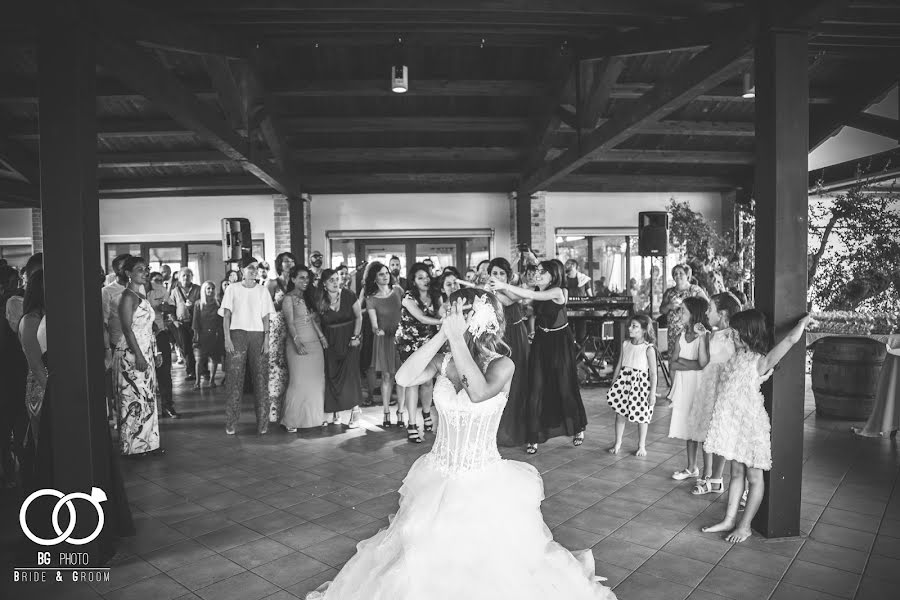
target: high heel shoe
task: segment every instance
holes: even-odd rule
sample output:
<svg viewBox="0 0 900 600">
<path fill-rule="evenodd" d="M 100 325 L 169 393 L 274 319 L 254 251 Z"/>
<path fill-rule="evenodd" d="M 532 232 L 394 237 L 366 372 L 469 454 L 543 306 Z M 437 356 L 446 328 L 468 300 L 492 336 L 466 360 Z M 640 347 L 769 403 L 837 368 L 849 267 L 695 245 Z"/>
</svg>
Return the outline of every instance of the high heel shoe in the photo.
<svg viewBox="0 0 900 600">
<path fill-rule="evenodd" d="M 397 427 L 402 429 L 405 425 L 405 418 L 404 420 L 405 415 L 403 411 L 398 409 L 397 414 Z"/>
<path fill-rule="evenodd" d="M 424 432 L 433 432 L 433 421 L 431 417 L 431 413 L 423 412 L 423 424 Z"/>
<path fill-rule="evenodd" d="M 410 443 L 422 443 L 423 441 L 419 434 L 417 426 L 413 425 L 407 426 L 407 441 Z"/>
<path fill-rule="evenodd" d="M 390 416 L 391 415 L 390 411 L 386 411 L 384 412 L 383 423 L 383 428 L 389 428 L 391 427 L 391 423 Z"/>
<path fill-rule="evenodd" d="M 526 453 L 532 455 L 537 453 L 538 444 L 534 443 L 528 443 L 526 446 Z"/>
<path fill-rule="evenodd" d="M 576 434 L 573 439 L 573 445 L 577 447 L 578 446 L 582 445 L 584 441 L 585 435 L 584 431 L 581 431 Z"/>
</svg>

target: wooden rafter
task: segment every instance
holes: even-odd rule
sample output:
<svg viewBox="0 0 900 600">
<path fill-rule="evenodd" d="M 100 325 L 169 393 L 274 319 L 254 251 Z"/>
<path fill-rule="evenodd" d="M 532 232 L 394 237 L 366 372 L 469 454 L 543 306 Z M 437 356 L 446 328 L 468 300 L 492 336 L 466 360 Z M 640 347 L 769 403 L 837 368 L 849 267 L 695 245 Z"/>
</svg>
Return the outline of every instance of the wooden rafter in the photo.
<svg viewBox="0 0 900 600">
<path fill-rule="evenodd" d="M 578 108 L 578 128 L 590 130 L 596 127 L 598 119 L 604 114 L 609 104 L 613 88 L 625 65 L 624 59 L 617 57 L 612 57 L 596 63 L 588 62 L 581 62 L 582 75 L 580 81 L 583 91 L 580 95 L 580 104 Z"/>
<path fill-rule="evenodd" d="M 15 140 L 0 137 L 0 159 L 20 175 L 26 179 L 33 185 L 39 185 L 39 158 L 31 153 L 30 150 Z M 0 124 L 0 132 L 4 131 L 5 127 Z"/>
<path fill-rule="evenodd" d="M 642 125 L 660 120 L 707 90 L 734 76 L 746 67 L 749 61 L 748 55 L 755 30 L 751 28 L 740 32 L 733 32 L 697 55 L 684 66 L 665 77 L 630 109 L 614 116 L 588 135 L 583 137 L 579 146 L 571 148 L 554 160 L 537 169 L 525 172 L 520 189 L 527 193 L 546 188 L 555 181 L 571 173 L 590 161 L 592 154 L 612 149 L 636 133 Z"/>
<path fill-rule="evenodd" d="M 12 204 L 36 207 L 40 207 L 40 194 L 39 187 L 30 183 L 14 179 L 0 178 L 0 201 L 7 202 Z"/>
<path fill-rule="evenodd" d="M 852 120 L 858 118 L 860 114 L 868 108 L 882 99 L 897 84 L 897 76 L 873 71 L 872 76 L 855 86 L 834 106 L 821 107 L 810 114 L 809 140 L 809 150 L 812 151 L 837 133 Z"/>
<path fill-rule="evenodd" d="M 107 39 L 100 39 L 97 43 L 97 57 L 102 66 L 133 88 L 170 115 L 188 130 L 194 132 L 206 142 L 229 158 L 238 162 L 249 172 L 271 187 L 282 193 L 289 195 L 299 192 L 295 184 L 276 166 L 260 160 L 254 161 L 248 143 L 224 121 L 185 88 L 171 72 L 138 47 Z"/>
<path fill-rule="evenodd" d="M 849 126 L 860 130 L 890 138 L 900 141 L 900 121 L 886 117 L 862 112 L 848 122 Z"/>
<path fill-rule="evenodd" d="M 247 115 L 246 108 L 242 99 L 240 85 L 237 79 L 228 59 L 222 56 L 203 56 L 204 64 L 209 75 L 219 103 L 222 108 L 230 127 L 246 138 L 247 132 Z"/>
</svg>

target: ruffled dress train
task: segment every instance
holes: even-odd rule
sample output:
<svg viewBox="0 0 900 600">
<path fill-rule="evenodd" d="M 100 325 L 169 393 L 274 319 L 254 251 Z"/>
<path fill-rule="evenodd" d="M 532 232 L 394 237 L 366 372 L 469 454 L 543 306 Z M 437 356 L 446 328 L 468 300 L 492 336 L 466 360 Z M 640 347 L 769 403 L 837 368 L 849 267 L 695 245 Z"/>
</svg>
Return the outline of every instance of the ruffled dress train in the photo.
<svg viewBox="0 0 900 600">
<path fill-rule="evenodd" d="M 507 399 L 504 393 L 475 405 L 464 390 L 457 392 L 442 371 L 434 387 L 434 401 L 441 415 L 434 449 L 414 463 L 400 489 L 400 507 L 389 526 L 373 537 L 358 544 L 357 551 L 334 580 L 307 596 L 307 600 L 319 599 L 332 600 L 500 600 L 509 598 L 519 600 L 615 600 L 615 595 L 594 577 L 594 560 L 590 550 L 574 554 L 552 540 L 552 534 L 543 521 L 539 506 L 544 496 L 542 480 L 537 470 L 529 464 L 501 459 L 496 444 L 497 428 Z"/>
</svg>

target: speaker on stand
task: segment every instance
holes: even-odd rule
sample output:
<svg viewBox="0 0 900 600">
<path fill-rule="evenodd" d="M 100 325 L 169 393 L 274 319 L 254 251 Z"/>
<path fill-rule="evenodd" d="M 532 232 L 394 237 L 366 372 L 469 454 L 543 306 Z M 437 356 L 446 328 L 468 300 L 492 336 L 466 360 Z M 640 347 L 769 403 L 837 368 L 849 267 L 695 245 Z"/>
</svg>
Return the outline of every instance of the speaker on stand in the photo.
<svg viewBox="0 0 900 600">
<path fill-rule="evenodd" d="M 223 262 L 226 262 L 226 270 L 236 270 L 236 263 L 241 260 L 244 256 L 250 256 L 252 252 L 252 239 L 251 228 L 249 219 L 243 218 L 223 218 L 221 222 L 222 224 L 222 242 Z"/>
<path fill-rule="evenodd" d="M 654 295 L 653 266 L 654 258 L 664 258 L 668 252 L 669 214 L 664 211 L 647 211 L 639 213 L 638 234 L 638 240 L 639 256 L 644 257 L 650 257 L 651 264 L 649 293 L 650 299 L 650 315 L 653 319 Z M 656 352 L 658 366 L 662 372 L 667 385 L 671 385 L 669 372 L 665 363 L 661 359 L 658 348 Z"/>
</svg>

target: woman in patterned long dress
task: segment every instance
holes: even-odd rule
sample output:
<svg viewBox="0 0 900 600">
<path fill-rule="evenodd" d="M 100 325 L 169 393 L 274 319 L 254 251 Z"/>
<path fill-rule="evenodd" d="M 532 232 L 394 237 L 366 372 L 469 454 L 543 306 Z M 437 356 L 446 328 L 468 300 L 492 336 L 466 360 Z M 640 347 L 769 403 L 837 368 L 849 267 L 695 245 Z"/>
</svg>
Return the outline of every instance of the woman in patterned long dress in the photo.
<svg viewBox="0 0 900 600">
<path fill-rule="evenodd" d="M 156 342 L 152 329 L 155 313 L 144 293 L 149 271 L 142 257 L 131 257 L 124 261 L 123 270 L 129 282 L 122 294 L 118 309 L 124 337 L 117 343 L 116 356 L 116 385 L 120 439 L 119 444 L 122 455 L 142 455 L 148 453 L 161 453 L 156 405 L 156 383 L 155 368 Z"/>
<path fill-rule="evenodd" d="M 417 350 L 436 334 L 439 323 L 438 312 L 440 304 L 440 292 L 431 285 L 432 281 L 429 268 L 425 263 L 417 262 L 410 269 L 406 284 L 406 291 L 403 297 L 400 324 L 397 330 L 396 339 L 401 365 Z M 419 400 L 421 396 L 423 411 L 423 426 L 429 430 L 432 426 L 430 411 L 432 400 L 432 382 L 426 382 L 414 387 L 404 389 L 407 407 L 409 413 L 407 427 L 407 441 L 420 444 L 423 440 L 418 430 L 416 413 Z M 402 427 L 403 419 L 398 411 L 398 427 Z"/>
<path fill-rule="evenodd" d="M 516 367 L 512 380 L 509 395 L 498 430 L 498 444 L 502 446 L 520 446 L 526 443 L 527 420 L 525 411 L 528 392 L 528 363 L 530 349 L 525 314 L 523 309 L 522 300 L 499 291 L 495 294 L 503 307 L 506 325 L 503 340 L 510 349 L 510 357 Z M 502 282 L 512 282 L 512 267 L 505 258 L 495 258 L 489 263 L 488 272 L 490 277 Z"/>
<path fill-rule="evenodd" d="M 278 276 L 266 283 L 267 289 L 272 297 L 275 309 L 269 320 L 269 369 L 268 392 L 270 410 L 269 421 L 273 423 L 280 421 L 283 408 L 284 396 L 287 387 L 288 377 L 288 370 L 285 351 L 286 345 L 286 331 L 282 305 L 285 296 L 291 289 L 290 271 L 295 266 L 296 262 L 294 255 L 289 252 L 283 252 L 276 257 L 275 268 Z"/>
</svg>

